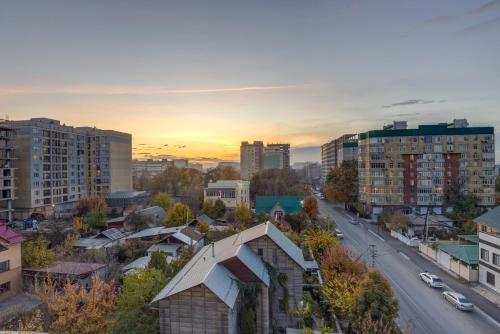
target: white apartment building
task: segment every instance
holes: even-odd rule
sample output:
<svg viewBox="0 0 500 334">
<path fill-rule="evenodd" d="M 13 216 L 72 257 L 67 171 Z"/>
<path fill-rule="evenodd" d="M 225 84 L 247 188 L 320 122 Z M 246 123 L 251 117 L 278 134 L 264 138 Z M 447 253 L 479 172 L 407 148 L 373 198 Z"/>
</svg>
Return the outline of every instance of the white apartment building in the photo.
<svg viewBox="0 0 500 334">
<path fill-rule="evenodd" d="M 478 225 L 479 247 L 479 282 L 500 294 L 500 206 L 497 206 L 474 220 Z"/>
<path fill-rule="evenodd" d="M 220 180 L 216 182 L 210 182 L 204 191 L 204 202 L 211 201 L 215 202 L 218 199 L 222 200 L 227 208 L 232 209 L 236 208 L 239 206 L 245 206 L 250 209 L 250 182 L 241 180 Z"/>
</svg>

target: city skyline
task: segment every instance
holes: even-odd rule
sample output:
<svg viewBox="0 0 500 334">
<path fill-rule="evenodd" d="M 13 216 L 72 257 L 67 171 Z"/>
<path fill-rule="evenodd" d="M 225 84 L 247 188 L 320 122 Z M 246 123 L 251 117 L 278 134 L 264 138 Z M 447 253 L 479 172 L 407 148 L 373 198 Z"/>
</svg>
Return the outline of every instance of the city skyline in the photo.
<svg viewBox="0 0 500 334">
<path fill-rule="evenodd" d="M 125 3 L 121 2 L 64 4 L 56 1 L 6 3 L 0 15 L 0 41 L 5 49 L 0 64 L 0 109 L 13 120 L 35 117 L 50 117 L 75 126 L 94 126 L 133 134 L 134 157 L 184 157 L 207 164 L 221 160 L 238 160 L 240 144 L 243 140 L 291 143 L 291 161 L 320 160 L 319 146 L 349 131 L 360 132 L 378 128 L 395 120 L 408 120 L 410 127 L 449 121 L 455 118 L 468 118 L 472 126 L 500 126 L 499 103 L 500 70 L 498 33 L 500 29 L 500 1 L 445 1 L 438 3 L 427 1 L 415 3 L 408 1 L 354 2 L 320 1 L 309 3 L 284 1 L 262 2 L 177 2 Z"/>
</svg>

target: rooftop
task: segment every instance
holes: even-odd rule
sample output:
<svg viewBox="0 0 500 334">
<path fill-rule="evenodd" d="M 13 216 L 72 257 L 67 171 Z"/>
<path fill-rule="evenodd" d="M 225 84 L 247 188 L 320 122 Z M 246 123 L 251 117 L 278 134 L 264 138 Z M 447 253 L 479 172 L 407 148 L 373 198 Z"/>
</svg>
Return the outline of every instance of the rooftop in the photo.
<svg viewBox="0 0 500 334">
<path fill-rule="evenodd" d="M 471 245 L 449 244 L 438 244 L 438 249 L 439 249 L 449 254 L 453 257 L 471 265 L 475 265 L 479 263 L 479 249 L 478 245 Z"/>
<path fill-rule="evenodd" d="M 302 209 L 301 200 L 300 196 L 256 196 L 256 205 L 255 210 L 257 213 L 262 212 L 268 213 L 274 208 L 277 203 L 284 209 L 286 213 L 291 213 L 300 212 Z"/>
<path fill-rule="evenodd" d="M 10 244 L 16 244 L 25 241 L 25 238 L 14 230 L 5 224 L 1 223 L 0 224 L 0 239 L 1 239 Z"/>
<path fill-rule="evenodd" d="M 234 188 L 241 184 L 249 184 L 249 181 L 237 180 L 219 180 L 215 182 L 209 182 L 207 188 L 215 188 L 219 189 L 224 188 Z"/>
<path fill-rule="evenodd" d="M 91 273 L 96 271 L 107 266 L 106 264 L 95 263 L 73 262 L 58 262 L 53 265 L 49 267 L 43 268 L 26 268 L 23 270 L 38 272 L 67 275 L 81 275 Z"/>
<path fill-rule="evenodd" d="M 496 206 L 496 207 L 488 211 L 482 215 L 474 219 L 474 222 L 488 226 L 488 227 L 500 230 L 500 206 Z"/>
<path fill-rule="evenodd" d="M 147 191 L 123 191 L 119 192 L 114 192 L 110 193 L 105 196 L 105 199 L 131 199 L 141 197 L 143 197 L 147 195 Z"/>
</svg>

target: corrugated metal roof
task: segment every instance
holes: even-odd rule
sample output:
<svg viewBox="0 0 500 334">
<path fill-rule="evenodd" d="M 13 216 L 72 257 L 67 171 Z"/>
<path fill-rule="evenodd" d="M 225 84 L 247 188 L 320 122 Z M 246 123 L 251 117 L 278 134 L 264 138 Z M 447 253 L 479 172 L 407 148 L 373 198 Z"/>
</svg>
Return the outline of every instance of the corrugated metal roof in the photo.
<svg viewBox="0 0 500 334">
<path fill-rule="evenodd" d="M 108 239 L 100 238 L 99 239 L 95 238 L 81 238 L 83 239 L 79 239 L 74 242 L 74 246 L 77 247 L 89 249 L 99 249 L 112 242 Z"/>
<path fill-rule="evenodd" d="M 124 239 L 133 239 L 149 237 L 159 236 L 167 234 L 172 234 L 177 232 L 181 230 L 185 226 L 180 226 L 176 227 L 158 227 L 148 228 L 135 233 L 128 236 Z"/>
<path fill-rule="evenodd" d="M 470 245 L 448 244 L 438 244 L 438 249 L 439 249 L 447 253 L 453 257 L 458 259 L 466 263 L 474 265 L 474 264 L 478 264 L 479 260 L 479 249 L 478 245 Z"/>
<path fill-rule="evenodd" d="M 474 222 L 481 224 L 487 225 L 489 227 L 496 229 L 500 229 L 500 206 L 496 206 L 496 207 L 488 211 L 482 215 L 474 219 Z"/>
<path fill-rule="evenodd" d="M 257 213 L 262 212 L 268 213 L 274 208 L 276 204 L 280 205 L 286 213 L 291 213 L 300 212 L 302 209 L 301 200 L 300 196 L 256 196 L 256 207 L 255 209 Z"/>
<path fill-rule="evenodd" d="M 115 228 L 110 228 L 112 229 L 108 229 L 101 232 L 100 235 L 102 235 L 114 241 L 125 237 L 125 233 L 124 235 L 122 232 Z M 96 237 L 99 238 L 99 235 Z"/>
<path fill-rule="evenodd" d="M 157 251 L 161 251 L 165 253 L 176 253 L 179 248 L 183 246 L 182 244 L 169 244 L 157 243 L 159 244 L 155 244 L 148 248 L 147 252 L 150 253 Z"/>
<path fill-rule="evenodd" d="M 147 193 L 146 191 L 118 191 L 120 192 L 115 192 L 109 193 L 105 195 L 105 199 L 130 199 L 140 197 L 144 197 L 148 194 Z"/>
<path fill-rule="evenodd" d="M 146 268 L 150 260 L 150 256 L 148 255 L 149 256 L 145 256 L 138 258 L 125 266 L 122 269 L 122 271 L 127 271 L 133 269 L 142 269 Z"/>
<path fill-rule="evenodd" d="M 238 293 L 238 288 L 235 281 L 236 277 L 220 263 L 235 256 L 256 275 L 264 284 L 269 285 L 270 279 L 263 260 L 245 243 L 266 235 L 273 241 L 305 270 L 306 268 L 301 250 L 271 223 L 267 222 L 256 226 L 203 247 L 158 294 L 151 303 L 153 303 L 203 283 L 227 305 L 232 309 Z"/>
</svg>

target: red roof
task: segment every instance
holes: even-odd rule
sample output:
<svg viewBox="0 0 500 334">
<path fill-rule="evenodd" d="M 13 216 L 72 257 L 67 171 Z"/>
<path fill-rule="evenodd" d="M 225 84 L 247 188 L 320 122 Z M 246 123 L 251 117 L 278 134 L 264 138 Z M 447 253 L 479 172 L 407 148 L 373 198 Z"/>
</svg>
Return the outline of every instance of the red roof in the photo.
<svg viewBox="0 0 500 334">
<path fill-rule="evenodd" d="M 58 262 L 53 265 L 49 267 L 45 268 L 27 268 L 23 270 L 30 271 L 41 272 L 54 274 L 73 275 L 80 275 L 85 274 L 92 273 L 106 266 L 106 264 L 93 263 L 73 262 Z"/>
<path fill-rule="evenodd" d="M 10 244 L 16 244 L 25 241 L 25 238 L 9 227 L 5 224 L 4 223 L 0 223 L 0 238 L 4 240 Z"/>
</svg>

